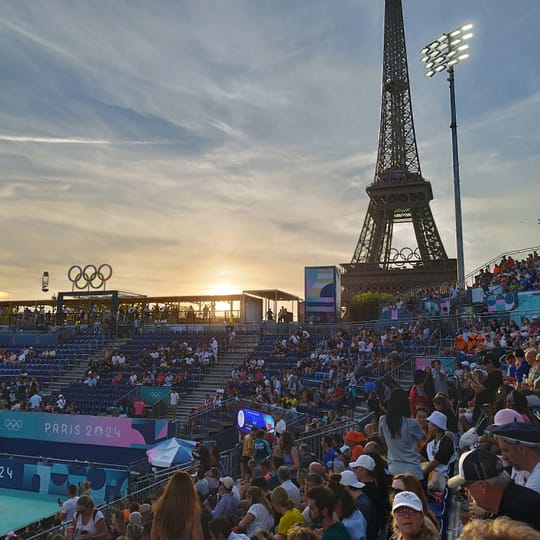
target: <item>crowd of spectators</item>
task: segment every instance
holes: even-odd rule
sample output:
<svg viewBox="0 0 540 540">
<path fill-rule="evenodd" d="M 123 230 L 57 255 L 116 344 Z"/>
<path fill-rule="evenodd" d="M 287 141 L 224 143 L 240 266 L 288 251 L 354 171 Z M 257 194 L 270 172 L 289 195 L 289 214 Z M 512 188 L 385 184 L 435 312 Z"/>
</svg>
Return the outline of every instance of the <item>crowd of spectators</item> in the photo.
<svg viewBox="0 0 540 540">
<path fill-rule="evenodd" d="M 504 292 L 512 292 L 540 290 L 540 255 L 535 251 L 522 260 L 515 260 L 510 256 L 503 256 L 500 262 L 494 265 L 493 268 L 488 267 L 481 269 L 479 274 L 474 277 L 474 286 L 481 287 L 487 290 L 493 286 L 501 286 Z"/>
</svg>

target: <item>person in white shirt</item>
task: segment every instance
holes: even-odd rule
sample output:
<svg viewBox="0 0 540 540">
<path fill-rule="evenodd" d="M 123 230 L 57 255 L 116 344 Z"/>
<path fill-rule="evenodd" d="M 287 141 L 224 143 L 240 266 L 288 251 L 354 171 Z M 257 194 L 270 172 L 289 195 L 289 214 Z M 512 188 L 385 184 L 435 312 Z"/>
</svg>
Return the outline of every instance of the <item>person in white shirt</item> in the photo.
<svg viewBox="0 0 540 540">
<path fill-rule="evenodd" d="M 62 504 L 59 498 L 58 502 L 63 507 L 57 516 L 57 520 L 59 523 L 72 522 L 74 515 L 75 517 L 77 502 L 79 498 L 77 495 L 77 486 L 73 484 L 69 484 L 67 488 L 67 495 L 68 499 Z"/>
<path fill-rule="evenodd" d="M 286 423 L 284 419 L 278 415 L 274 416 L 276 417 L 275 432 L 276 436 L 279 437 L 281 433 L 285 432 L 287 428 Z M 280 388 L 281 390 L 281 386 L 280 384 Z"/>
<path fill-rule="evenodd" d="M 540 430 L 533 425 L 520 422 L 512 422 L 507 424 L 488 428 L 489 432 L 496 435 L 497 439 L 503 458 L 509 462 L 516 469 L 530 473 L 526 480 L 525 487 L 540 493 Z"/>
</svg>

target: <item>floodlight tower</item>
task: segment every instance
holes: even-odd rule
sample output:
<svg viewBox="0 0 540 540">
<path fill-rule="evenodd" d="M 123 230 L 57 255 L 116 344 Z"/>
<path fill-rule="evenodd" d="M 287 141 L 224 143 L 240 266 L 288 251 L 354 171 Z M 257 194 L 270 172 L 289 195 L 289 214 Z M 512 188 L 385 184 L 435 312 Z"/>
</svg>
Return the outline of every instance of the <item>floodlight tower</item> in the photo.
<svg viewBox="0 0 540 540">
<path fill-rule="evenodd" d="M 451 124 L 453 159 L 454 190 L 455 208 L 457 255 L 458 283 L 464 287 L 465 278 L 461 202 L 459 167 L 457 132 L 455 97 L 454 65 L 470 57 L 466 51 L 470 47 L 466 41 L 473 37 L 472 24 L 466 24 L 450 32 L 443 34 L 437 39 L 423 48 L 420 52 L 422 56 L 421 60 L 425 63 L 427 71 L 425 75 L 430 77 L 447 69 L 450 92 Z"/>
</svg>

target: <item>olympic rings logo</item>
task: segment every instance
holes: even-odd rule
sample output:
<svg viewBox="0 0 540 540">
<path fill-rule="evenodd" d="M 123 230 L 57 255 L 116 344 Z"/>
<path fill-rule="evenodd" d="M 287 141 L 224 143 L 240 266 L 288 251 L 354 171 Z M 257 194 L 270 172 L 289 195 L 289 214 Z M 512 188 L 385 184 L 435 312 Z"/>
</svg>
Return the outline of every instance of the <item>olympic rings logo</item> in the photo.
<svg viewBox="0 0 540 540">
<path fill-rule="evenodd" d="M 10 431 L 19 431 L 23 426 L 23 422 L 22 420 L 18 420 L 7 418 L 4 421 L 4 425 L 7 430 Z"/>
<path fill-rule="evenodd" d="M 112 267 L 108 264 L 101 264 L 98 269 L 94 264 L 88 264 L 83 268 L 78 265 L 73 265 L 68 271 L 67 275 L 69 280 L 76 288 L 81 290 L 88 288 L 98 289 L 105 286 L 106 281 L 110 279 L 112 275 Z"/>
</svg>

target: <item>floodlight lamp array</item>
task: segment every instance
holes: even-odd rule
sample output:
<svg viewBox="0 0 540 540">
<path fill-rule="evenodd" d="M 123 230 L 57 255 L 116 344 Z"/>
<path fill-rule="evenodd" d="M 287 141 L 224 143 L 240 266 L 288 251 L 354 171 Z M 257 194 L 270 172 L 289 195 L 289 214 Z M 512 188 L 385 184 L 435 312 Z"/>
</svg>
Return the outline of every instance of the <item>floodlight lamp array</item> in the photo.
<svg viewBox="0 0 540 540">
<path fill-rule="evenodd" d="M 450 67 L 469 57 L 468 53 L 462 53 L 470 47 L 465 41 L 473 37 L 473 33 L 468 31 L 474 26 L 471 24 L 466 24 L 450 32 L 443 34 L 438 38 L 423 48 L 420 52 L 422 56 L 421 60 L 426 66 L 427 71 L 425 75 L 429 77 Z"/>
</svg>

